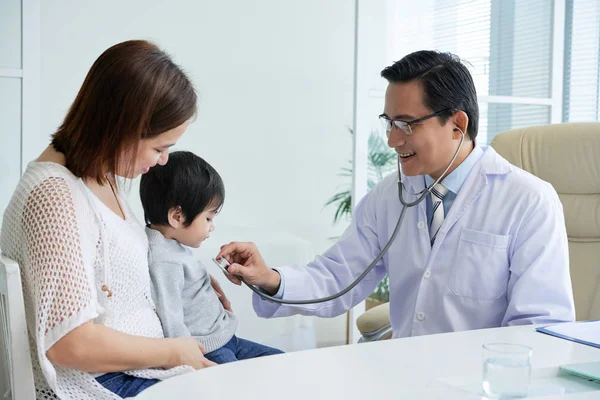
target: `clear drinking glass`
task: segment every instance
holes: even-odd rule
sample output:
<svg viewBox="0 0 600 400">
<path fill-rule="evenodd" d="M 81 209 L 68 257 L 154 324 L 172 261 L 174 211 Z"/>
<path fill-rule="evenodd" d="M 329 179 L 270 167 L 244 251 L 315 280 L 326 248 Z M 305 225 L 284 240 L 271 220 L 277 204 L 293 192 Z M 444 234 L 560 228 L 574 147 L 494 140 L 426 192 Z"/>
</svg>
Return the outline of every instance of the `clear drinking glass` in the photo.
<svg viewBox="0 0 600 400">
<path fill-rule="evenodd" d="M 531 347 L 523 345 L 506 343 L 489 343 L 483 345 L 483 378 L 482 387 L 487 396 L 496 399 L 507 399 L 522 398 L 527 396 L 531 372 L 531 360 L 533 351 Z"/>
</svg>

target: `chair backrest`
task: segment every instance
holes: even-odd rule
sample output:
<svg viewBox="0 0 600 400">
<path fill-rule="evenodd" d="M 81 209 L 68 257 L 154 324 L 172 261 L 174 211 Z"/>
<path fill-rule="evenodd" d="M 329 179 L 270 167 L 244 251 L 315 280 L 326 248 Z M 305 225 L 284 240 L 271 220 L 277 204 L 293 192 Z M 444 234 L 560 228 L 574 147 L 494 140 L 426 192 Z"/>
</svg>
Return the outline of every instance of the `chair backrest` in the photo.
<svg viewBox="0 0 600 400">
<path fill-rule="evenodd" d="M 569 242 L 570 268 L 577 320 L 600 319 L 600 123 L 572 123 L 570 124 L 557 124 L 517 129 L 498 134 L 491 143 L 496 151 L 513 164 L 552 184 L 558 193 L 563 206 Z"/>
<path fill-rule="evenodd" d="M 4 392 L 0 394 L 0 398 L 6 398 L 16 400 L 35 400 L 35 391 L 26 320 L 19 267 L 16 262 L 0 254 L 0 353 L 0 361 L 3 365 Z"/>
</svg>

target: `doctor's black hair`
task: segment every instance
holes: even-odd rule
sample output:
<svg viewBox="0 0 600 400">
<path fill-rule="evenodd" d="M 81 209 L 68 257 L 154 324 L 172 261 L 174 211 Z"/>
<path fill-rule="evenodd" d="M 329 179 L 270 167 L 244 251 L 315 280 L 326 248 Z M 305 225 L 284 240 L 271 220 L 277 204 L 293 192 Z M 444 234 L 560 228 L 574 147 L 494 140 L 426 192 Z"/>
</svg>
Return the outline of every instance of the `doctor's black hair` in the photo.
<svg viewBox="0 0 600 400">
<path fill-rule="evenodd" d="M 467 133 L 470 139 L 474 141 L 478 132 L 479 111 L 475 86 L 471 75 L 467 68 L 461 61 L 459 57 L 451 53 L 423 50 L 406 55 L 400 60 L 382 70 L 381 76 L 391 83 L 402 83 L 416 80 L 422 84 L 424 95 L 424 104 L 434 112 L 446 109 L 455 110 L 463 110 L 468 117 Z M 439 117 L 441 122 L 445 123 L 451 115 L 451 110 L 447 114 L 443 114 Z"/>
<path fill-rule="evenodd" d="M 218 211 L 222 207 L 225 197 L 225 191 L 222 179 L 215 169 L 202 158 L 188 151 L 177 151 L 170 154 L 168 161 L 164 166 L 158 165 L 152 168 L 142 176 L 140 183 L 140 196 L 143 207 L 146 224 L 151 224 L 159 226 L 169 226 L 168 215 L 170 209 L 180 206 L 185 219 L 184 226 L 189 226 L 198 215 L 210 207 Z"/>
</svg>

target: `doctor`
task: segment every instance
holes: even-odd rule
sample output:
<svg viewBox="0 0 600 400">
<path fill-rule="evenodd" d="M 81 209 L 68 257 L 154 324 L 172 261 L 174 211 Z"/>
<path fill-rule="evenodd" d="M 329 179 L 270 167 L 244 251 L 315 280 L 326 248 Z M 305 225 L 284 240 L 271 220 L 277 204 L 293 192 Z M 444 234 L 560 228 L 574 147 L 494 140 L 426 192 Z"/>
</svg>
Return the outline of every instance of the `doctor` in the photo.
<svg viewBox="0 0 600 400">
<path fill-rule="evenodd" d="M 441 177 L 441 181 L 420 205 L 408 209 L 396 239 L 386 254 L 358 286 L 340 298 L 320 304 L 283 306 L 261 299 L 255 293 L 253 303 L 257 315 L 268 318 L 300 314 L 330 317 L 340 315 L 365 299 L 387 272 L 390 286 L 390 317 L 394 338 L 437 333 L 514 325 L 574 321 L 575 313 L 570 279 L 566 229 L 562 207 L 556 192 L 551 185 L 510 164 L 490 147 L 476 145 L 479 114 L 475 86 L 468 70 L 455 55 L 430 51 L 417 51 L 386 68 L 380 73 L 389 83 L 386 91 L 384 112 L 380 117 L 387 131 L 388 143 L 398 154 L 402 169 L 403 194 L 406 201 L 415 201 L 421 191 Z M 392 174 L 379 183 L 356 207 L 351 225 L 336 244 L 307 265 L 281 267 L 275 270 L 268 267 L 254 244 L 234 242 L 223 246 L 218 256 L 231 260 L 230 272 L 280 298 L 293 300 L 323 297 L 339 292 L 364 271 L 388 241 L 403 207 L 398 198 L 397 174 Z M 453 163 L 452 162 L 464 132 L 465 139 Z M 239 285 L 239 280 L 229 274 L 231 281 Z"/>
</svg>

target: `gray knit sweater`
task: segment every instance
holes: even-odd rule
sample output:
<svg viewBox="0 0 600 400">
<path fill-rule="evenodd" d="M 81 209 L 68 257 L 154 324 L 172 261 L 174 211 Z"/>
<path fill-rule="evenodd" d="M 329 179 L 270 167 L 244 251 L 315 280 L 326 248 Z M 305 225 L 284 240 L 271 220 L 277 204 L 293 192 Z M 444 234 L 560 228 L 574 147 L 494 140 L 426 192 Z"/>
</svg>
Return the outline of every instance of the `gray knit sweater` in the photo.
<svg viewBox="0 0 600 400">
<path fill-rule="evenodd" d="M 211 284 L 209 275 L 204 265 L 194 258 L 192 251 L 187 247 L 172 239 L 167 239 L 158 231 L 146 227 L 149 244 L 149 265 L 152 284 L 152 294 L 161 323 L 166 337 L 195 337 L 205 346 L 207 353 L 223 347 L 233 336 L 238 324 L 236 317 L 230 312 L 225 310 Z"/>
</svg>

